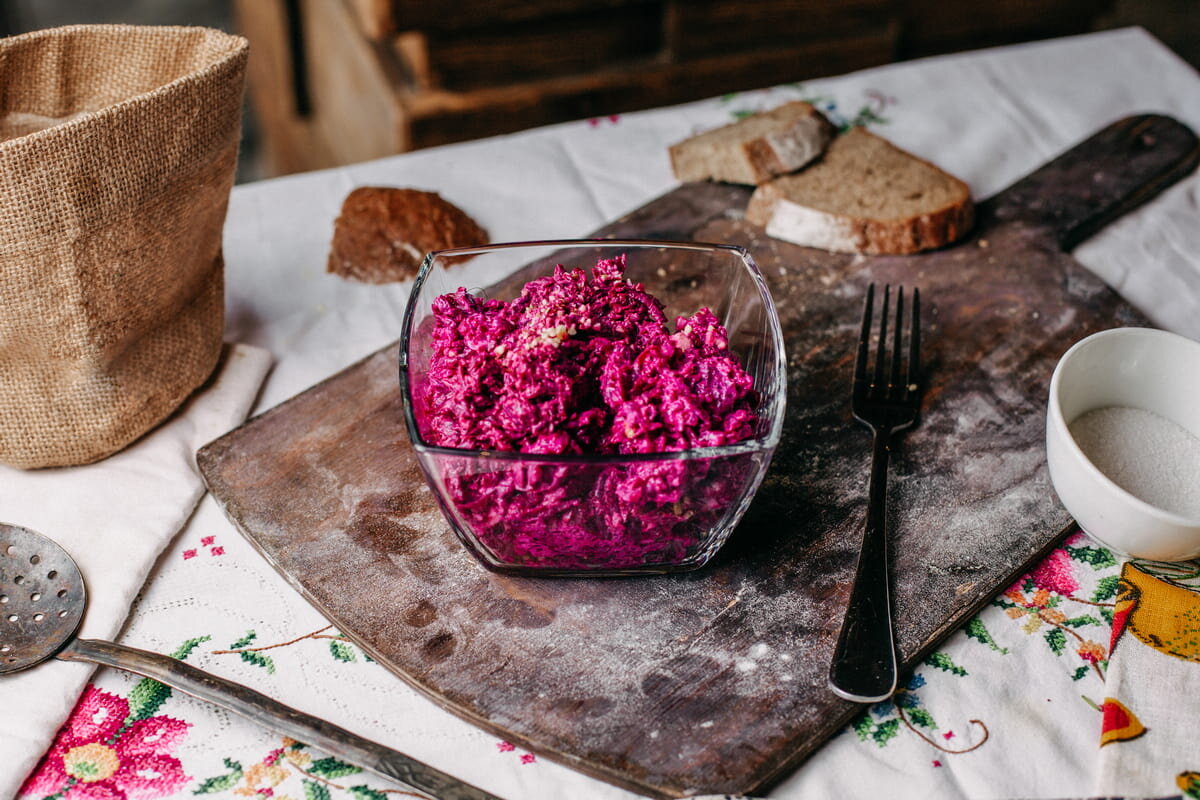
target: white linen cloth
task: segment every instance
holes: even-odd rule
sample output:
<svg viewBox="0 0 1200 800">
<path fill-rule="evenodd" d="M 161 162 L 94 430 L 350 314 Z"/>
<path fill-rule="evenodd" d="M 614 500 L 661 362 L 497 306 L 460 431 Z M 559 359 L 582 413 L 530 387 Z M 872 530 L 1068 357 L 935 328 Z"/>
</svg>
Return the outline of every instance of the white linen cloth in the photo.
<svg viewBox="0 0 1200 800">
<path fill-rule="evenodd" d="M 976 198 L 985 198 L 1121 116 L 1147 111 L 1167 113 L 1200 130 L 1200 77 L 1143 30 L 1127 30 L 908 63 L 675 107 L 574 123 L 235 188 L 225 235 L 230 338 L 265 347 L 278 359 L 257 406 L 266 409 L 397 338 L 410 284 L 371 286 L 349 283 L 323 271 L 333 223 L 346 192 L 359 185 L 405 186 L 437 191 L 475 217 L 499 241 L 581 236 L 674 187 L 666 147 L 696 132 L 730 122 L 735 112 L 769 108 L 790 99 L 814 99 L 833 116 L 848 119 L 871 111 L 877 132 L 969 181 Z M 885 796 L 903 798 L 1063 797 L 1085 794 L 1094 788 L 1103 686 L 1101 665 L 1108 627 L 1099 606 L 1119 565 L 1083 537 L 1076 537 L 1010 598 L 1001 598 L 919 670 L 899 703 L 875 708 L 770 793 L 771 797 Z M 510 800 L 550 798 L 627 798 L 633 795 L 506 744 L 444 712 L 344 641 L 269 568 L 208 499 L 160 563 L 122 640 L 133 645 L 170 653 L 185 640 L 211 636 L 188 659 L 437 766 Z M 191 795 L 364 798 L 387 784 L 338 768 L 264 730 L 175 693 L 160 711 L 191 726 L 171 749 L 189 780 L 153 797 Z M 1162 327 L 1200 339 L 1200 227 L 1195 224 L 1200 179 L 1193 175 L 1077 248 L 1076 255 Z M 127 697 L 136 679 L 105 669 L 93 681 L 102 692 Z"/>
<path fill-rule="evenodd" d="M 245 420 L 270 363 L 270 355 L 260 347 L 226 345 L 215 378 L 161 425 L 122 451 L 99 462 L 85 466 L 26 471 L 0 465 L 0 520 L 42 533 L 64 547 L 80 567 L 88 592 L 88 604 L 79 636 L 110 640 L 118 635 L 136 595 L 163 548 L 182 529 L 205 490 L 194 463 L 194 450 Z M 0 677 L 0 797 L 12 796 L 70 712 L 94 669 L 91 665 L 51 660 L 21 673 Z"/>
</svg>

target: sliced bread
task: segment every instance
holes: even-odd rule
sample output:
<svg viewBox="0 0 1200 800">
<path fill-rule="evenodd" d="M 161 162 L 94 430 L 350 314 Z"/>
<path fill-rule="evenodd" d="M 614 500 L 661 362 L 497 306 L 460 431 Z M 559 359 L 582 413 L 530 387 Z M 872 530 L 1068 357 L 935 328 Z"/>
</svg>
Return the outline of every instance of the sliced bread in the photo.
<svg viewBox="0 0 1200 800">
<path fill-rule="evenodd" d="M 801 172 L 776 179 L 757 188 L 746 211 L 746 220 L 765 227 L 768 235 L 782 240 L 837 252 L 876 254 L 905 254 L 946 245 L 968 232 L 974 221 L 974 209 L 968 186 L 959 179 L 862 128 L 854 128 L 832 141 L 821 159 Z"/>
<path fill-rule="evenodd" d="M 671 146 L 669 150 L 674 175 L 681 181 L 698 181 L 709 180 L 741 184 L 756 185 L 800 168 L 822 153 L 836 132 L 834 127 L 813 105 L 795 100 L 766 112 L 757 113 L 720 128 L 702 133 Z"/>
<path fill-rule="evenodd" d="M 406 280 L 414 276 L 428 251 L 448 248 L 483 245 L 489 241 L 487 232 L 463 211 L 435 193 L 406 188 L 378 187 L 357 187 L 346 196 L 335 225 L 327 267 L 328 272 L 367 283 L 383 283 Z"/>
</svg>

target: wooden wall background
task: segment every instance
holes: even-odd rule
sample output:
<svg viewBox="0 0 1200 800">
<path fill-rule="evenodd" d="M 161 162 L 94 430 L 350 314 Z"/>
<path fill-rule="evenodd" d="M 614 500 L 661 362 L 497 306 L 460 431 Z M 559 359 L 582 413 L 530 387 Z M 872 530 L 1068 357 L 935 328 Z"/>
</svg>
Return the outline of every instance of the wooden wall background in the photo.
<svg viewBox="0 0 1200 800">
<path fill-rule="evenodd" d="M 359 161 L 405 151 L 575 119 L 607 115 L 842 73 L 913 57 L 1088 31 L 1114 0 L 993 0 L 985 4 L 919 0 L 392 0 L 234 0 L 238 28 L 251 39 L 250 93 L 262 130 L 265 174 L 280 174 Z"/>
</svg>

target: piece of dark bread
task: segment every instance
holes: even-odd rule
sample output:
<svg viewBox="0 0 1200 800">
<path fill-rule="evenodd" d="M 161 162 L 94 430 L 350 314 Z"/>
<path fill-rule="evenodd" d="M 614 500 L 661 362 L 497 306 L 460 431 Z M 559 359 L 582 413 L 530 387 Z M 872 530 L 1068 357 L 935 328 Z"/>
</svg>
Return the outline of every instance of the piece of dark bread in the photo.
<svg viewBox="0 0 1200 800">
<path fill-rule="evenodd" d="M 769 236 L 794 243 L 833 251 L 870 254 L 906 254 L 947 245 L 966 233 L 974 222 L 974 206 L 966 183 L 862 128 L 854 128 L 832 141 L 821 159 L 800 172 L 775 179 L 757 188 L 746 211 L 746 219 L 765 228 Z"/>
<path fill-rule="evenodd" d="M 671 146 L 669 152 L 674 173 L 680 181 L 697 181 L 708 180 L 752 185 L 759 184 L 802 167 L 820 154 L 836 132 L 834 126 L 811 104 L 794 100 L 769 111 L 756 113 L 726 126 L 702 133 Z"/>
<path fill-rule="evenodd" d="M 427 252 L 440 249 L 483 245 L 489 242 L 488 233 L 464 212 L 435 193 L 405 188 L 379 187 L 358 187 L 348 194 L 336 219 L 327 270 L 340 276 L 375 284 L 407 280 L 414 277 Z"/>
</svg>

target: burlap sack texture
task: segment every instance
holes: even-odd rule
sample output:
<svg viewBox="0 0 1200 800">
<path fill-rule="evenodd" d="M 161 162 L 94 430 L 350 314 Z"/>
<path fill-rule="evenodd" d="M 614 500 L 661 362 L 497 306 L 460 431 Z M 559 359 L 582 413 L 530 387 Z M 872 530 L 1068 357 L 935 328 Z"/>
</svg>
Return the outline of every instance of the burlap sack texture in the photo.
<svg viewBox="0 0 1200 800">
<path fill-rule="evenodd" d="M 223 322 L 222 229 L 237 156 L 247 43 L 243 38 L 201 28 L 89 25 L 46 30 L 0 40 L 0 461 L 23 468 L 83 464 L 115 453 L 163 420 L 212 373 L 221 353 Z"/>
</svg>

